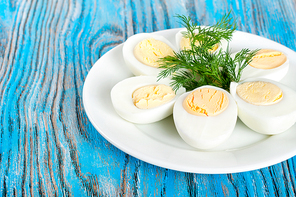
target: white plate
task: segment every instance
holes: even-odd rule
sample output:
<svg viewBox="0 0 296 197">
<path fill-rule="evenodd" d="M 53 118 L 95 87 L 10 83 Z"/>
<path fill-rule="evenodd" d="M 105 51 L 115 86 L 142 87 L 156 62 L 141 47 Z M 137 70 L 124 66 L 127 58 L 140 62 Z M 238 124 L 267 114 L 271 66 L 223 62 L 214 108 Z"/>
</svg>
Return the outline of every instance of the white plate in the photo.
<svg viewBox="0 0 296 197">
<path fill-rule="evenodd" d="M 296 124 L 290 129 L 282 134 L 274 136 L 268 136 L 257 134 L 246 127 L 242 122 L 238 121 L 233 134 L 230 139 L 218 147 L 210 151 L 202 151 L 194 149 L 185 143 L 179 136 L 174 126 L 172 116 L 156 123 L 144 125 L 137 125 L 126 121 L 117 115 L 112 105 L 110 95 L 111 88 L 118 82 L 133 75 L 126 67 L 122 55 L 122 45 L 119 45 L 105 54 L 97 61 L 88 74 L 83 89 L 83 101 L 85 109 L 90 121 L 105 139 L 123 151 L 137 158 L 149 163 L 166 168 L 187 172 L 215 174 L 220 173 L 230 173 L 246 171 L 257 169 L 272 165 L 288 159 L 296 154 Z M 290 69 L 286 77 L 281 82 L 296 90 L 296 85 L 294 77 L 296 74 L 296 53 L 288 48 L 273 41 L 252 34 L 236 31 L 230 44 L 233 53 L 243 48 L 270 48 L 277 49 L 286 53 L 290 61 Z M 163 31 L 155 32 L 155 34 L 163 35 L 175 45 L 175 34 L 181 29 L 172 29 Z"/>
</svg>

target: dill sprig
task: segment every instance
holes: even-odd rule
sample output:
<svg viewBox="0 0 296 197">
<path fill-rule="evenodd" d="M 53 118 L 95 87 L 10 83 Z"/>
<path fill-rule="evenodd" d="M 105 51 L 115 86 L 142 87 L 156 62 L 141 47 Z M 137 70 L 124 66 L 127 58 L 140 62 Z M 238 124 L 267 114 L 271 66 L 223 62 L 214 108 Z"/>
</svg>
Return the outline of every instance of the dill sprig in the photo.
<svg viewBox="0 0 296 197">
<path fill-rule="evenodd" d="M 236 25 L 235 21 L 230 16 L 230 12 L 222 17 L 222 19 L 215 25 L 207 27 L 198 26 L 192 23 L 190 18 L 180 15 L 176 16 L 181 20 L 181 24 L 188 30 L 183 34 L 190 39 L 191 48 L 179 51 L 174 53 L 174 56 L 167 56 L 160 59 L 160 64 L 163 69 L 158 76 L 158 79 L 165 78 L 171 75 L 172 81 L 171 85 L 176 92 L 180 87 L 184 87 L 188 91 L 204 85 L 211 85 L 219 87 L 229 91 L 230 83 L 239 81 L 243 70 L 250 62 L 258 50 L 243 49 L 233 57 L 231 57 L 229 45 L 225 51 L 221 49 L 214 52 L 211 51 L 214 45 L 218 43 L 223 39 L 230 41 L 233 33 L 235 31 Z M 195 44 L 197 41 L 199 44 Z"/>
<path fill-rule="evenodd" d="M 200 47 L 209 49 L 210 51 L 214 45 L 218 43 L 223 39 L 227 40 L 225 41 L 230 41 L 233 33 L 237 27 L 236 22 L 230 15 L 230 11 L 229 13 L 224 15 L 215 25 L 211 26 L 201 26 L 197 25 L 192 22 L 190 17 L 186 17 L 182 15 L 177 15 L 177 17 L 181 20 L 180 23 L 183 26 L 188 30 L 183 33 L 183 37 L 188 37 L 190 40 L 190 42 L 192 49 L 196 42 L 198 42 L 200 46 Z"/>
</svg>

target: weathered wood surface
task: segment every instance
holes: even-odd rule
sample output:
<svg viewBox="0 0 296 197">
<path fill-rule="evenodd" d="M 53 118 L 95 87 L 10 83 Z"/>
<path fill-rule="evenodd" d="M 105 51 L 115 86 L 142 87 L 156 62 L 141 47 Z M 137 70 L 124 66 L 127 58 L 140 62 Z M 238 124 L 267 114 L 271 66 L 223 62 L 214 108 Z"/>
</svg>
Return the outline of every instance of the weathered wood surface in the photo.
<svg viewBox="0 0 296 197">
<path fill-rule="evenodd" d="M 166 29 L 181 27 L 174 15 L 179 14 L 189 15 L 201 24 L 207 25 L 215 23 L 227 10 L 231 9 L 238 20 L 238 29 L 272 39 L 294 50 L 296 42 L 296 2 L 292 0 L 194 0 L 125 0 L 121 1 L 109 0 L 0 0 L 0 7 L 0 196 L 295 196 L 295 185 L 296 157 L 270 167 L 242 173 L 214 175 L 183 173 L 151 165 L 132 157 L 117 149 L 103 138 L 90 123 L 83 108 L 82 97 L 83 83 L 92 65 L 106 52 L 126 40 L 128 36 L 141 32 L 149 32 Z"/>
</svg>

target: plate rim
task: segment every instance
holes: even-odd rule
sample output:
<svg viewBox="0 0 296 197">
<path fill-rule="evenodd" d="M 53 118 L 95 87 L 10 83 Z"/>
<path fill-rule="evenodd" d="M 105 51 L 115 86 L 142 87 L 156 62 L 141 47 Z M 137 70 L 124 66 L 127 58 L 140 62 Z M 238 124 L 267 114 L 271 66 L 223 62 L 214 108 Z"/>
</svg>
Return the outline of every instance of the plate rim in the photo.
<svg viewBox="0 0 296 197">
<path fill-rule="evenodd" d="M 296 155 L 296 149 L 288 153 L 281 155 L 272 161 L 269 160 L 267 161 L 251 165 L 243 166 L 242 165 L 238 166 L 232 166 L 231 168 L 227 167 L 202 169 L 197 167 L 188 169 L 188 167 L 179 166 L 172 163 L 169 164 L 165 162 L 161 161 L 154 161 L 156 159 L 145 156 L 141 153 L 134 150 L 133 151 L 119 143 L 106 134 L 106 131 L 103 131 L 101 127 L 98 125 L 90 114 L 90 110 L 88 105 L 86 102 L 87 98 L 87 87 L 91 72 L 92 73 L 97 69 L 103 65 L 99 64 L 103 57 L 108 57 L 106 56 L 112 53 L 116 50 L 122 49 L 123 43 L 122 43 L 117 46 L 113 48 L 106 53 L 99 59 L 95 63 L 89 71 L 83 85 L 83 105 L 87 116 L 91 123 L 95 128 L 106 140 L 119 149 L 124 152 L 130 155 L 143 161 L 160 167 L 169 169 L 177 171 L 193 173 L 210 174 L 219 174 L 232 173 L 236 173 L 254 170 L 259 169 L 273 165 L 284 161 Z M 249 35 L 258 37 L 261 39 L 265 39 L 271 41 L 284 47 L 292 52 L 296 53 L 295 52 L 283 45 L 267 38 L 262 37 L 251 33 L 238 31 L 236 29 L 235 33 L 238 32 Z M 175 29 L 170 29 L 153 32 L 151 32 L 157 34 L 166 33 L 172 31 L 178 31 L 184 28 L 173 28 Z"/>
</svg>

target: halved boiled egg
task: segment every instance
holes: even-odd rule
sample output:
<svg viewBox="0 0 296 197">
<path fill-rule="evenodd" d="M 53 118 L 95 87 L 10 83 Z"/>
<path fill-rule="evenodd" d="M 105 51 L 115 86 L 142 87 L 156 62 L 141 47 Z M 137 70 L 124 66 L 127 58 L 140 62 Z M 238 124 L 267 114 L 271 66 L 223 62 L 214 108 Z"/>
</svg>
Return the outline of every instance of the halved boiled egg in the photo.
<svg viewBox="0 0 296 197">
<path fill-rule="evenodd" d="M 253 58 L 249 65 L 245 68 L 244 69 L 241 76 L 241 80 L 244 80 L 248 78 L 265 78 L 277 81 L 280 81 L 287 73 L 289 69 L 289 61 L 286 55 L 282 52 L 276 50 L 270 49 L 262 49 L 257 52 L 257 53 Z"/>
<path fill-rule="evenodd" d="M 199 149 L 208 149 L 213 148 L 220 144 L 229 138 L 233 131 L 237 120 L 237 107 L 235 101 L 227 91 L 217 87 L 207 85 L 197 88 L 190 92 L 185 93 L 179 97 L 174 106 L 173 115 L 176 128 L 183 140 L 190 145 Z"/>
<path fill-rule="evenodd" d="M 191 49 L 191 45 L 190 40 L 189 38 L 184 36 L 187 30 L 184 28 L 177 32 L 177 33 L 175 37 L 177 45 L 178 50 L 180 50 Z M 222 39 L 220 42 L 220 43 L 215 44 L 211 50 L 210 51 L 214 52 L 219 50 L 222 49 L 224 51 L 226 51 L 228 45 L 226 40 Z M 194 44 L 198 45 L 199 43 L 198 41 Z M 196 31 L 196 35 L 198 33 L 197 29 Z"/>
<path fill-rule="evenodd" d="M 288 87 L 278 82 L 266 79 L 249 79 L 239 83 L 231 83 L 230 91 L 237 103 L 238 109 L 238 115 L 242 122 L 251 129 L 259 133 L 264 134 L 272 135 L 281 133 L 285 131 L 291 127 L 296 121 L 296 92 Z"/>
<path fill-rule="evenodd" d="M 121 81 L 114 86 L 111 91 L 111 97 L 112 103 L 117 113 L 124 119 L 131 122 L 141 124 L 145 124 L 155 122 L 165 118 L 173 113 L 173 106 L 176 100 L 181 94 L 185 92 L 185 88 L 181 88 L 175 93 L 170 86 L 171 80 L 169 79 L 162 79 L 158 81 L 156 76 L 136 76 L 134 77 L 128 78 Z"/>
<path fill-rule="evenodd" d="M 125 42 L 123 46 L 123 57 L 126 64 L 133 74 L 137 76 L 140 75 L 157 76 L 161 69 L 157 68 L 161 65 L 158 63 L 159 58 L 162 58 L 166 56 L 174 56 L 175 47 L 163 36 L 157 35 L 150 33 L 139 33 L 128 38 Z"/>
</svg>

